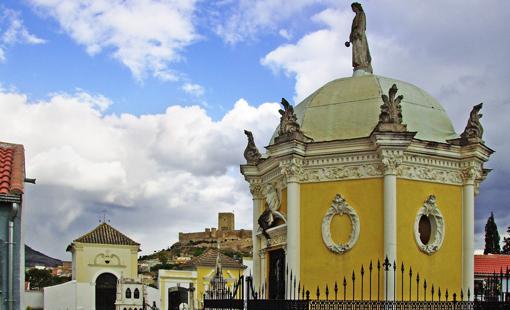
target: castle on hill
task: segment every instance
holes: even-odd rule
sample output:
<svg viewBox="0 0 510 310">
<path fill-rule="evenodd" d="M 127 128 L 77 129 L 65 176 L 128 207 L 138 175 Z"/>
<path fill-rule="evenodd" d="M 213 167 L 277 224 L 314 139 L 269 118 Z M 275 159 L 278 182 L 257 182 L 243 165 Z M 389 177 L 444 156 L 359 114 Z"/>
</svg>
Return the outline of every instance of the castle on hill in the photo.
<svg viewBox="0 0 510 310">
<path fill-rule="evenodd" d="M 241 229 L 237 230 L 235 228 L 235 217 L 234 213 L 228 212 L 218 213 L 218 228 L 205 228 L 205 230 L 201 232 L 191 232 L 189 233 L 179 232 L 179 241 L 182 245 L 195 244 L 207 244 L 215 248 L 218 242 L 226 247 L 238 250 L 243 249 L 250 248 L 251 244 L 252 230 Z"/>
</svg>

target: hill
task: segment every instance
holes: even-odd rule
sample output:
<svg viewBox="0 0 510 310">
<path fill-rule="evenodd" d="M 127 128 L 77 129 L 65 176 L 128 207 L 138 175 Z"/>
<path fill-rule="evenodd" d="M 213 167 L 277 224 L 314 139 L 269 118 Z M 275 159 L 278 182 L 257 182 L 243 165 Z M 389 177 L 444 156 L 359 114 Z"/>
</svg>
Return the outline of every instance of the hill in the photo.
<svg viewBox="0 0 510 310">
<path fill-rule="evenodd" d="M 50 257 L 40 252 L 33 249 L 27 245 L 25 245 L 25 267 L 43 266 L 50 267 L 54 267 L 62 265 L 62 261 L 61 260 Z"/>
</svg>

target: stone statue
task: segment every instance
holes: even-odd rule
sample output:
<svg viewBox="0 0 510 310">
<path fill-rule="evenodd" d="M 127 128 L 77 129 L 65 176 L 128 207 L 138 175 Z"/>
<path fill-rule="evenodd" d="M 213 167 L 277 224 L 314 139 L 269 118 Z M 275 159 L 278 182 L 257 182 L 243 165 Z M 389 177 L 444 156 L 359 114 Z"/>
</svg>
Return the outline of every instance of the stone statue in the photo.
<svg viewBox="0 0 510 310">
<path fill-rule="evenodd" d="M 281 116 L 280 121 L 279 135 L 283 135 L 288 133 L 299 132 L 301 128 L 297 122 L 297 118 L 294 112 L 292 105 L 284 98 L 282 98 L 281 103 L 285 110 L 280 109 L 279 112 Z"/>
<path fill-rule="evenodd" d="M 292 105 L 284 98 L 282 98 L 281 103 L 284 108 L 279 110 L 280 116 L 280 123 L 277 137 L 275 137 L 275 143 L 279 143 L 292 140 L 304 141 L 309 138 L 305 137 L 303 133 L 300 128 L 300 126 L 297 121 L 297 117 L 295 113 Z"/>
<path fill-rule="evenodd" d="M 274 226 L 276 219 L 280 219 L 286 222 L 285 217 L 278 211 L 281 204 L 279 195 L 277 190 L 274 185 L 268 184 L 265 189 L 266 202 L 267 206 L 263 213 L 262 213 L 258 219 L 258 223 L 262 230 L 263 235 L 268 239 L 270 239 L 269 233 L 267 234 L 266 230 Z"/>
<path fill-rule="evenodd" d="M 464 131 L 461 135 L 461 139 L 466 141 L 473 142 L 483 142 L 482 138 L 483 134 L 483 128 L 480 122 L 481 115 L 480 111 L 484 103 L 479 104 L 474 106 L 471 111 L 469 119 Z"/>
<path fill-rule="evenodd" d="M 402 113 L 401 104 L 400 104 L 403 99 L 403 95 L 396 96 L 398 89 L 395 83 L 389 90 L 388 96 L 384 94 L 381 97 L 384 103 L 380 106 L 381 110 L 379 117 L 379 123 L 376 130 L 383 131 L 406 131 L 406 125 L 402 124 Z"/>
<path fill-rule="evenodd" d="M 371 64 L 371 57 L 365 31 L 366 31 L 366 16 L 360 3 L 355 2 L 351 4 L 352 11 L 356 14 L 353 20 L 349 41 L 344 44 L 348 47 L 352 44 L 352 64 L 355 71 L 362 70 L 368 73 L 374 73 Z"/>
<path fill-rule="evenodd" d="M 248 143 L 246 147 L 244 152 L 244 156 L 247 161 L 248 164 L 257 164 L 261 157 L 261 155 L 255 144 L 252 132 L 247 130 L 243 130 L 246 135 L 248 139 Z"/>
</svg>

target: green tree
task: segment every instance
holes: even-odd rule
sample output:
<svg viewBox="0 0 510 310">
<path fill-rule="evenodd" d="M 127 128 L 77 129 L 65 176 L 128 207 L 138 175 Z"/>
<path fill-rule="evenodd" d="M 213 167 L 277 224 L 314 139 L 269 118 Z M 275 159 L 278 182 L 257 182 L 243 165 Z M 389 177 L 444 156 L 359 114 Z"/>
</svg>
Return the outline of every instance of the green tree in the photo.
<svg viewBox="0 0 510 310">
<path fill-rule="evenodd" d="M 500 243 L 500 237 L 498 231 L 497 226 L 495 222 L 493 213 L 491 211 L 491 215 L 489 217 L 485 226 L 485 245 L 484 254 L 498 254 L 501 252 Z"/>
<path fill-rule="evenodd" d="M 164 265 L 168 263 L 168 257 L 167 253 L 163 250 L 158 253 L 158 259 L 161 263 L 162 264 Z"/>
<path fill-rule="evenodd" d="M 510 255 L 510 237 L 504 237 L 503 244 L 504 242 L 503 248 L 501 252 L 503 254 Z M 510 225 L 507 229 L 507 233 L 510 234 Z"/>
<path fill-rule="evenodd" d="M 26 280 L 30 282 L 30 285 L 32 289 L 41 289 L 45 287 L 50 286 L 54 284 L 53 280 L 53 276 L 49 270 L 43 269 L 36 269 L 35 268 L 28 270 L 26 273 Z"/>
</svg>

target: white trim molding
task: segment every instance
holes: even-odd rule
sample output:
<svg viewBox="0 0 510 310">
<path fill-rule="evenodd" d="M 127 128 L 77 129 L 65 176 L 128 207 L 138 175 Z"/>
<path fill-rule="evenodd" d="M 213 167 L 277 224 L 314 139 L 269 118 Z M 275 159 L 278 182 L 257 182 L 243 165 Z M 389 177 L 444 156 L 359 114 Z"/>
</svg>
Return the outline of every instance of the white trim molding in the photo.
<svg viewBox="0 0 510 310">
<path fill-rule="evenodd" d="M 356 212 L 346 201 L 340 194 L 336 194 L 335 198 L 332 203 L 330 208 L 327 211 L 322 221 L 322 237 L 324 242 L 328 249 L 335 253 L 342 254 L 348 251 L 354 246 L 358 239 L 360 231 L 360 221 L 358 216 Z M 331 232 L 331 221 L 335 215 L 345 215 L 349 216 L 351 223 L 351 231 L 348 242 L 344 244 L 339 244 L 335 243 L 332 239 Z"/>
<path fill-rule="evenodd" d="M 436 204 L 436 199 L 435 195 L 430 195 L 424 203 L 422 207 L 418 211 L 414 225 L 414 234 L 415 240 L 420 250 L 429 255 L 431 255 L 436 252 L 441 248 L 444 238 L 445 225 L 443 216 Z M 430 220 L 431 230 L 430 239 L 427 244 L 423 244 L 420 238 L 419 225 L 420 220 L 422 216 L 426 216 Z"/>
</svg>

